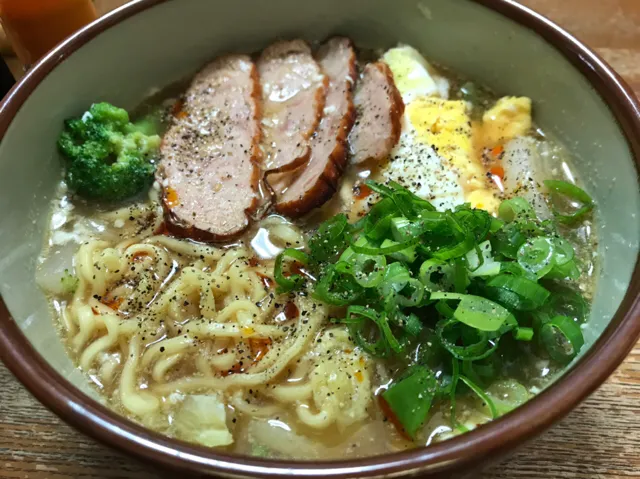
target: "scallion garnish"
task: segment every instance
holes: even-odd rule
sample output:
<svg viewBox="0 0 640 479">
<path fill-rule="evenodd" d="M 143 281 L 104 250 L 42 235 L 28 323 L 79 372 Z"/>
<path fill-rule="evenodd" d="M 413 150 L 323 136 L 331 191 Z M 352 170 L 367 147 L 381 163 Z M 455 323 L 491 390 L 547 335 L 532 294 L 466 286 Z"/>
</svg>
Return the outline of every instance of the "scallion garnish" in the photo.
<svg viewBox="0 0 640 479">
<path fill-rule="evenodd" d="M 427 417 L 437 390 L 436 378 L 431 370 L 425 367 L 417 365 L 409 368 L 401 378 L 382 394 L 383 397 L 409 437 L 414 438 L 416 433 Z"/>
<path fill-rule="evenodd" d="M 541 308 L 550 296 L 550 292 L 536 282 L 521 276 L 516 276 L 508 274 L 500 274 L 490 279 L 486 284 L 484 290 L 489 297 L 506 307 L 516 311 L 532 311 Z"/>
<path fill-rule="evenodd" d="M 577 186 L 568 182 L 559 180 L 545 180 L 544 185 L 557 196 L 563 197 L 565 202 L 576 203 L 576 210 L 571 213 L 567 214 L 560 212 L 554 204 L 554 213 L 556 220 L 564 224 L 572 225 L 584 219 L 593 209 L 595 205 L 591 197 L 583 190 Z"/>
<path fill-rule="evenodd" d="M 481 388 L 468 378 L 464 375 L 460 375 L 460 380 L 464 383 L 482 400 L 485 405 L 487 405 L 491 413 L 492 419 L 496 419 L 498 416 L 498 412 L 493 402 L 485 392 Z"/>
<path fill-rule="evenodd" d="M 584 338 L 578 323 L 566 316 L 556 316 L 541 327 L 540 332 L 540 338 L 550 357 L 556 361 L 563 363 L 567 363 L 575 358 L 584 344 Z"/>
<path fill-rule="evenodd" d="M 496 405 L 488 392 L 493 384 L 502 380 L 505 364 L 515 364 L 519 348 L 538 349 L 557 363 L 566 364 L 578 354 L 584 343 L 580 326 L 588 317 L 588 304 L 569 281 L 579 278 L 578 258 L 572 244 L 562 237 L 553 221 L 538 219 L 532 206 L 524 198 L 513 198 L 503 202 L 499 209 L 499 219 L 465 204 L 449 211 L 438 211 L 429 203 L 395 183 L 382 184 L 367 181 L 367 185 L 381 198 L 356 224 L 349 224 L 345 215 L 338 215 L 322 224 L 308 241 L 308 252 L 288 248 L 277 257 L 274 274 L 280 293 L 306 289 L 317 299 L 334 307 L 335 322 L 345 324 L 355 345 L 368 354 L 392 361 L 399 375 L 381 396 L 408 437 L 417 438 L 434 402 L 448 399 L 451 404 L 451 420 L 457 430 L 467 430 L 456 418 L 456 395 L 472 392 L 485 403 L 493 417 L 509 409 Z M 560 182 L 546 182 L 550 190 L 582 205 L 574 215 L 556 216 L 564 224 L 575 222 L 594 207 L 592 200 L 579 188 Z"/>
<path fill-rule="evenodd" d="M 278 292 L 281 293 L 288 292 L 302 285 L 304 279 L 301 275 L 297 273 L 286 276 L 283 271 L 283 263 L 285 258 L 290 258 L 304 265 L 310 264 L 310 259 L 308 255 L 302 251 L 291 248 L 287 248 L 279 254 L 276 260 L 274 270 L 274 278 L 278 285 Z"/>
</svg>

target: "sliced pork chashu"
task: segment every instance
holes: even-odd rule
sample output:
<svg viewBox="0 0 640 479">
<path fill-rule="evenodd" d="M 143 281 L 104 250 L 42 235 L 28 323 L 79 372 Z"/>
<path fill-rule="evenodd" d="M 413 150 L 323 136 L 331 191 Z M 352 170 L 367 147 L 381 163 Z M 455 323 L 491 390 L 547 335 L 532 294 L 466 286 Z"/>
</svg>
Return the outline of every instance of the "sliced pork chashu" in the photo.
<svg viewBox="0 0 640 479">
<path fill-rule="evenodd" d="M 174 235 L 205 241 L 225 241 L 242 233 L 249 224 L 248 215 L 257 207 L 261 157 L 260 144 L 261 135 L 260 120 L 260 88 L 256 66 L 247 55 L 230 55 L 219 58 L 208 65 L 196 75 L 186 93 L 182 111 L 177 114 L 163 140 L 157 178 L 162 186 L 166 227 Z"/>
<path fill-rule="evenodd" d="M 310 140 L 321 120 L 325 99 L 327 79 L 312 54 L 310 47 L 304 40 L 279 41 L 266 48 L 259 57 L 257 64 L 262 92 L 262 101 L 263 117 L 262 123 L 263 135 L 263 149 L 265 154 L 263 170 L 267 172 L 266 181 L 274 173 L 294 170 L 308 161 L 310 152 Z"/>
<path fill-rule="evenodd" d="M 354 97 L 357 114 L 355 123 L 349 137 L 351 161 L 356 164 L 370 160 L 378 162 L 387 158 L 398 141 L 401 133 L 401 122 L 404 109 L 404 104 L 401 96 L 395 85 L 392 72 L 386 64 L 380 61 L 366 65 Z"/>
<path fill-rule="evenodd" d="M 310 160 L 305 167 L 295 172 L 293 182 L 277 197 L 276 211 L 291 217 L 298 217 L 323 204 L 335 193 L 345 167 L 347 151 L 347 138 L 354 122 L 355 112 L 353 101 L 353 88 L 356 77 L 356 55 L 350 40 L 339 37 L 331 39 L 320 48 L 317 55 L 318 62 L 329 80 L 323 118 L 311 143 Z"/>
</svg>

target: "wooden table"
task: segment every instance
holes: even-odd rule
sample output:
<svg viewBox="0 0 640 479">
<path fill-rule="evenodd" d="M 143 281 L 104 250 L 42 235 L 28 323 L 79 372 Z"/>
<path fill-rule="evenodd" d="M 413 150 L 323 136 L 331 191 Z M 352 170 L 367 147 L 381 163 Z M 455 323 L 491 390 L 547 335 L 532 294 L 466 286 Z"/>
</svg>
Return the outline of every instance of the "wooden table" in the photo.
<svg viewBox="0 0 640 479">
<path fill-rule="evenodd" d="M 478 475 L 483 479 L 556 479 L 565 478 L 604 479 L 640 477 L 640 342 L 617 372 L 588 400 L 549 432 L 532 442 L 506 462 Z M 0 478 L 60 479 L 65 478 L 159 478 L 163 476 L 148 467 L 107 448 L 73 430 L 40 404 L 0 364 Z M 547 15 L 593 47 L 621 73 L 640 95 L 640 0 L 521 0 L 527 5 Z M 121 3 L 125 0 L 95 0 L 102 12 Z"/>
</svg>

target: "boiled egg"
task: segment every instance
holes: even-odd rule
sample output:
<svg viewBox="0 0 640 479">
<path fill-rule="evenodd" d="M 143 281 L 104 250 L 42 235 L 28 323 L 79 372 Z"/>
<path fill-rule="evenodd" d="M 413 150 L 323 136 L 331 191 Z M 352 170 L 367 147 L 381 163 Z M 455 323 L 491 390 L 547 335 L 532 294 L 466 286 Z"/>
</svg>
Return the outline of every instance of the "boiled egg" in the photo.
<svg viewBox="0 0 640 479">
<path fill-rule="evenodd" d="M 436 96 L 443 98 L 448 98 L 449 94 L 449 83 L 447 79 L 439 75 L 436 69 L 432 67 L 422 55 L 414 48 L 406 45 L 402 45 L 389 50 L 382 56 L 382 60 L 389 66 L 393 73 L 396 86 L 401 94 L 405 105 L 409 104 L 414 100 L 421 97 Z"/>
<path fill-rule="evenodd" d="M 377 179 L 384 181 L 395 181 L 419 196 L 430 201 L 438 210 L 452 209 L 463 203 L 470 203 L 472 207 L 481 208 L 495 214 L 505 192 L 501 184 L 492 181 L 493 175 L 482 153 L 488 150 L 498 151 L 512 161 L 514 157 L 509 142 L 527 135 L 531 128 L 531 99 L 523 97 L 505 97 L 500 99 L 477 121 L 472 121 L 471 116 L 472 105 L 464 100 L 449 99 L 450 83 L 417 50 L 409 46 L 402 45 L 384 52 L 382 59 L 389 67 L 393 74 L 395 83 L 405 103 L 400 139 L 390 155 L 388 162 L 380 166 Z M 355 201 L 350 213 L 359 217 L 367 211 L 371 203 L 369 197 Z"/>
<path fill-rule="evenodd" d="M 491 148 L 498 145 L 504 145 L 509 141 L 518 137 L 526 136 L 531 129 L 532 125 L 532 119 L 531 115 L 532 105 L 531 99 L 524 97 L 503 97 L 498 100 L 495 105 L 484 113 L 481 127 L 484 142 L 484 146 Z"/>
<path fill-rule="evenodd" d="M 402 46 L 385 52 L 382 58 L 392 70 L 397 87 L 406 103 L 400 140 L 391 155 L 390 161 L 383 169 L 382 176 L 386 179 L 396 181 L 420 196 L 431 201 L 439 209 L 450 209 L 461 203 L 470 202 L 475 207 L 481 207 L 493 212 L 500 202 L 486 181 L 486 171 L 475 155 L 469 105 L 466 101 L 448 99 L 448 82 L 414 48 Z"/>
</svg>

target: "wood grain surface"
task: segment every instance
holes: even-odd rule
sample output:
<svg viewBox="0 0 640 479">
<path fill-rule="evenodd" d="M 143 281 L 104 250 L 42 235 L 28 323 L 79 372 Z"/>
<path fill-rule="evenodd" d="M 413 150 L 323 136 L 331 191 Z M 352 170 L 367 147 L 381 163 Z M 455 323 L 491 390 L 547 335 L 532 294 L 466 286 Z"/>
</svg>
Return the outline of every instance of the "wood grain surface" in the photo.
<svg viewBox="0 0 640 479">
<path fill-rule="evenodd" d="M 606 479 L 640 477 L 640 342 L 617 372 L 589 399 L 547 433 L 528 444 L 510 459 L 476 476 L 483 479 Z M 60 479 L 65 478 L 160 478 L 165 476 L 145 465 L 115 452 L 76 432 L 42 406 L 0 364 L 0 478 Z M 616 68 L 635 90 L 640 95 L 640 0 L 521 0 L 524 4 L 546 15 L 566 28 L 595 49 Z M 95 0 L 102 13 L 121 4 L 125 0 Z"/>
</svg>

